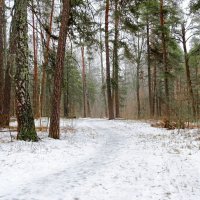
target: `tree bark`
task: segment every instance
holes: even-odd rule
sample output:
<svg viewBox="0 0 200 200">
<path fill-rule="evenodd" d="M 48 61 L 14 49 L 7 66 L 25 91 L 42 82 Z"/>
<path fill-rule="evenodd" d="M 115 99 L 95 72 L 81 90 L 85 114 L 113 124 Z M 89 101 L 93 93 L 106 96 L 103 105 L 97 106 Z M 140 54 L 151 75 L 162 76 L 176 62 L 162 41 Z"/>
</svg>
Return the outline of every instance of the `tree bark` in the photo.
<svg viewBox="0 0 200 200">
<path fill-rule="evenodd" d="M 138 119 L 139 119 L 141 115 L 141 111 L 140 96 L 140 83 L 139 78 L 140 68 L 140 64 L 141 63 L 137 62 L 137 69 L 136 82 L 136 86 L 137 100 L 137 115 Z"/>
<path fill-rule="evenodd" d="M 140 75 L 141 61 L 142 49 L 141 51 L 142 45 L 143 44 L 140 44 L 141 39 L 138 31 L 136 38 L 137 36 L 137 46 L 136 53 L 137 51 L 136 64 L 136 90 L 137 96 L 136 94 L 137 98 L 137 114 L 138 120 L 141 116 L 141 109 L 140 94 Z"/>
<path fill-rule="evenodd" d="M 66 84 L 63 96 L 64 99 L 63 100 L 64 106 L 63 104 L 64 112 L 64 117 L 71 117 L 70 114 L 70 109 L 69 111 L 70 106 L 70 102 L 69 99 L 70 101 L 69 86 L 69 80 L 70 82 L 69 78 L 70 70 L 70 65 L 67 65 L 66 69 L 66 73 L 64 70 L 65 77 L 66 79 L 66 83 L 64 84 Z"/>
<path fill-rule="evenodd" d="M 68 92 L 67 92 L 63 94 L 63 105 L 64 103 L 63 107 L 64 111 L 64 116 L 65 118 L 69 117 L 68 104 L 69 104 L 68 101 L 69 103 L 68 96 Z"/>
<path fill-rule="evenodd" d="M 92 116 L 91 112 L 90 99 L 89 91 L 88 86 L 88 81 L 86 81 L 91 79 L 91 61 L 89 57 L 89 52 L 88 54 L 88 79 L 87 77 L 85 78 L 86 86 L 86 95 L 87 109 L 87 117 L 91 117 Z"/>
<path fill-rule="evenodd" d="M 86 77 L 85 66 L 84 51 L 84 46 L 81 47 L 82 63 L 82 80 L 83 96 L 83 116 L 85 119 L 87 115 L 86 108 L 86 97 L 87 99 L 86 94 Z"/>
<path fill-rule="evenodd" d="M 16 35 L 15 12 L 11 22 L 10 32 L 9 43 L 9 51 L 7 60 L 7 64 L 5 74 L 4 94 L 3 107 L 3 118 L 4 116 L 3 126 L 9 126 L 10 118 L 11 101 L 12 81 L 12 75 L 13 67 L 15 64 L 16 46 Z"/>
<path fill-rule="evenodd" d="M 29 78 L 28 55 L 28 33 L 27 12 L 28 0 L 17 0 L 15 1 L 16 23 L 17 30 L 16 35 L 16 73 L 15 77 L 16 97 L 16 113 L 18 125 L 18 133 L 17 138 L 20 140 L 37 141 L 38 139 L 35 128 L 34 120 L 33 115 L 29 93 Z"/>
<path fill-rule="evenodd" d="M 162 31 L 161 35 L 162 41 L 163 61 L 164 69 L 164 80 L 165 96 L 165 116 L 168 121 L 170 117 L 170 112 L 169 99 L 170 101 L 169 94 L 169 82 L 168 78 L 169 72 L 167 60 L 167 50 L 165 28 L 164 15 L 164 11 L 163 9 L 164 5 L 163 0 L 160 0 L 160 23 Z"/>
<path fill-rule="evenodd" d="M 156 108 L 158 108 L 157 104 L 158 100 L 157 102 L 158 97 L 157 84 L 157 63 L 155 63 L 153 69 L 153 100 L 152 105 L 153 103 L 152 107 L 153 105 L 153 116 L 154 116 L 159 113 L 157 111 L 158 109 Z"/>
<path fill-rule="evenodd" d="M 33 31 L 32 29 L 33 33 L 33 43 L 34 59 L 34 74 L 33 91 L 33 105 L 34 115 L 37 119 L 39 116 L 39 100 L 38 83 L 38 64 L 37 55 L 38 57 L 37 49 L 37 45 L 35 29 L 35 20 L 34 13 L 32 10 L 32 25 Z M 33 0 L 32 1 L 32 7 L 34 6 L 33 1 Z"/>
<path fill-rule="evenodd" d="M 107 105 L 106 96 L 106 89 L 105 85 L 104 70 L 103 55 L 103 48 L 102 33 L 102 23 L 100 20 L 100 51 L 101 67 L 101 77 L 102 87 L 102 91 L 103 101 L 105 109 L 105 117 L 108 117 Z M 100 15 L 100 19 L 101 21 L 101 17 Z"/>
<path fill-rule="evenodd" d="M 119 59 L 118 52 L 119 46 L 118 42 L 119 38 L 119 20 L 118 5 L 118 0 L 115 0 L 115 25 L 114 42 L 114 79 L 115 83 L 114 88 L 114 92 L 115 108 L 115 115 L 118 119 L 120 117 L 119 108 L 120 107 L 119 100 Z"/>
<path fill-rule="evenodd" d="M 106 4 L 105 19 L 105 40 L 106 56 L 106 75 L 107 91 L 108 107 L 108 116 L 110 120 L 113 119 L 114 119 L 113 102 L 112 98 L 111 85 L 110 70 L 110 66 L 109 49 L 109 18 L 109 2 L 110 4 L 109 0 L 106 0 Z"/>
<path fill-rule="evenodd" d="M 151 75 L 151 64 L 150 49 L 150 33 L 149 20 L 149 16 L 147 16 L 147 23 L 146 27 L 147 31 L 147 57 L 148 73 L 148 84 L 149 100 L 149 107 L 150 117 L 154 116 L 153 115 L 153 107 L 152 90 Z"/>
<path fill-rule="evenodd" d="M 61 92 L 62 80 L 64 65 L 65 56 L 66 40 L 67 36 L 69 19 L 70 13 L 70 0 L 63 0 L 63 6 L 61 24 L 59 36 L 58 47 L 56 59 L 55 73 L 54 76 L 54 85 L 52 103 L 52 109 L 51 113 L 50 124 L 49 137 L 56 139 L 60 139 L 60 125 L 59 127 L 60 119 L 60 108 Z"/>
<path fill-rule="evenodd" d="M 2 123 L 3 124 L 4 119 L 3 114 L 3 99 L 4 91 L 3 93 L 4 83 L 4 40 L 3 42 L 4 34 L 3 28 L 4 22 L 4 1 L 2 0 L 0 0 L 0 128 Z"/>
<path fill-rule="evenodd" d="M 52 4 L 50 17 L 49 22 L 49 32 L 50 34 L 47 35 L 47 38 L 46 47 L 44 51 L 44 62 L 42 66 L 42 80 L 40 100 L 40 116 L 44 116 L 44 107 L 46 103 L 46 91 L 45 93 L 46 89 L 46 68 L 48 64 L 49 60 L 49 53 L 51 37 L 50 36 L 51 33 L 52 31 L 53 18 L 54 8 L 55 0 L 52 0 Z"/>
<path fill-rule="evenodd" d="M 194 119 L 196 116 L 196 110 L 195 103 L 194 94 L 192 86 L 191 76 L 190 72 L 189 59 L 186 43 L 186 31 L 184 23 L 181 24 L 182 36 L 182 41 L 184 52 L 184 56 L 186 71 L 187 84 L 189 92 L 190 98 L 192 102 L 192 108 Z"/>
</svg>

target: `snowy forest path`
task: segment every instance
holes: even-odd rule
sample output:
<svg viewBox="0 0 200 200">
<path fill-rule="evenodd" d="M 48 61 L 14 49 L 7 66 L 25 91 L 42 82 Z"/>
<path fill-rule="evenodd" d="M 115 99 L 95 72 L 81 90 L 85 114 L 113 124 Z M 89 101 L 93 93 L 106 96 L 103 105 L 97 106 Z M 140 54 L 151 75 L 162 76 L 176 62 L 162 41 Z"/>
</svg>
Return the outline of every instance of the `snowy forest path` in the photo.
<svg viewBox="0 0 200 200">
<path fill-rule="evenodd" d="M 33 156 L 35 160 L 28 166 L 26 158 L 24 161 L 26 168 L 20 163 L 16 163 L 16 173 L 19 172 L 19 177 L 22 172 L 26 173 L 32 169 L 30 176 L 25 177 L 24 181 L 18 178 L 16 188 L 17 189 L 13 190 L 11 180 L 11 188 L 6 192 L 1 193 L 5 187 L 0 187 L 0 199 L 6 200 L 15 199 L 23 200 L 21 199 L 44 200 L 48 199 L 57 200 L 105 200 L 169 200 L 196 200 L 200 198 L 200 171 L 192 155 L 186 153 L 186 149 L 182 148 L 179 136 L 165 130 L 153 128 L 147 123 L 135 121 L 116 120 L 110 121 L 102 119 L 79 119 L 73 121 L 73 127 L 77 132 L 71 134 L 62 132 L 62 140 L 58 141 L 44 138 L 39 149 L 36 143 L 32 149 L 36 149 L 33 153 L 29 153 L 29 157 Z M 67 127 L 68 121 L 61 124 L 62 127 Z M 20 150 L 27 150 L 27 145 L 25 149 L 21 148 Z"/>
</svg>

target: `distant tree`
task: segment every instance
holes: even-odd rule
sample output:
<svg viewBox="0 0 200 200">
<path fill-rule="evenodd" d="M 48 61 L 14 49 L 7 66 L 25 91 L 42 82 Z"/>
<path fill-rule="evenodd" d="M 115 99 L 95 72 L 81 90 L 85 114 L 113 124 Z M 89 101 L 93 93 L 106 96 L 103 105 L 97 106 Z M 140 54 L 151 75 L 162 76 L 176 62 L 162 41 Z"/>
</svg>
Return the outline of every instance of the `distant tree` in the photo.
<svg viewBox="0 0 200 200">
<path fill-rule="evenodd" d="M 108 107 L 108 115 L 109 119 L 114 119 L 113 101 L 112 96 L 111 85 L 110 68 L 110 63 L 109 42 L 109 17 L 110 1 L 108 0 L 106 0 L 105 21 L 105 41 L 106 57 L 106 79 L 107 91 Z"/>
<path fill-rule="evenodd" d="M 115 0 L 114 3 L 114 40 L 113 57 L 113 78 L 114 84 L 113 88 L 114 98 L 114 102 L 113 102 L 115 106 L 115 115 L 118 119 L 120 116 L 120 108 L 119 91 L 119 51 L 119 30 L 120 16 L 120 12 L 119 7 L 120 9 L 119 0 Z"/>
<path fill-rule="evenodd" d="M 192 103 L 193 116 L 196 117 L 196 108 L 194 94 L 193 88 L 192 86 L 191 75 L 189 63 L 189 56 L 187 48 L 187 42 L 186 31 L 187 31 L 186 27 L 185 22 L 182 22 L 181 27 L 181 39 L 184 51 L 184 56 L 186 72 L 187 83 L 189 92 L 189 95 L 191 99 Z"/>
<path fill-rule="evenodd" d="M 5 79 L 3 101 L 3 114 L 4 118 L 3 123 L 4 126 L 9 126 L 11 109 L 11 105 L 12 93 L 11 95 L 12 89 L 12 83 L 13 69 L 15 68 L 16 50 L 16 20 L 15 13 L 17 12 L 14 12 L 11 23 L 10 28 L 9 44 L 9 48 L 7 58 L 6 68 L 5 73 Z"/>
<path fill-rule="evenodd" d="M 44 60 L 42 66 L 41 90 L 40 99 L 40 115 L 43 116 L 47 115 L 47 109 L 46 109 L 49 105 L 47 102 L 48 98 L 46 98 L 47 94 L 48 96 L 46 88 L 48 87 L 47 84 L 47 69 L 49 64 L 50 50 L 51 48 L 50 43 L 52 39 L 51 37 L 53 24 L 53 18 L 55 7 L 54 9 L 55 4 L 55 0 L 50 1 L 52 2 L 46 1 L 42 1 L 44 7 L 46 12 L 42 12 L 39 6 L 40 6 L 39 2 L 38 1 L 39 13 L 39 17 L 44 19 L 45 23 L 45 27 L 47 27 L 48 33 L 44 34 L 44 32 L 41 26 L 41 38 L 43 42 L 43 50 Z M 46 36 L 46 41 L 45 38 L 45 34 Z M 50 14 L 49 12 L 50 9 Z"/>
<path fill-rule="evenodd" d="M 190 0 L 190 8 L 192 12 L 195 12 L 199 10 L 200 8 L 200 0 Z"/>
<path fill-rule="evenodd" d="M 33 89 L 33 107 L 34 115 L 37 119 L 40 115 L 39 106 L 39 84 L 38 67 L 38 48 L 37 41 L 36 24 L 35 15 L 33 9 L 32 10 L 32 29 L 33 37 L 32 35 L 33 47 L 33 58 L 34 68 Z M 34 7 L 34 0 L 31 0 L 31 6 Z"/>
<path fill-rule="evenodd" d="M 82 83 L 83 87 L 83 117 L 85 118 L 87 116 L 87 112 L 86 108 L 87 108 L 86 102 L 87 98 L 86 93 L 87 88 L 86 87 L 86 73 L 85 58 L 85 49 L 83 45 L 81 48 L 82 65 L 82 81 L 83 85 Z"/>
<path fill-rule="evenodd" d="M 76 112 L 78 112 L 79 113 L 81 109 L 83 101 L 82 100 L 83 93 L 82 89 L 82 82 L 81 75 L 79 69 L 77 65 L 76 56 L 71 51 L 67 51 L 65 61 L 64 71 L 63 84 L 63 99 L 64 117 L 71 118 L 76 116 Z"/>
<path fill-rule="evenodd" d="M 103 45 L 104 47 L 103 43 L 102 30 L 102 25 L 101 14 L 100 17 L 100 29 L 99 27 L 100 37 L 99 41 L 100 43 L 100 52 L 101 68 L 101 82 L 102 86 L 100 87 L 102 87 L 101 91 L 103 99 L 103 102 L 105 113 L 106 118 L 108 115 L 108 109 L 106 97 L 106 89 L 105 84 L 106 86 L 105 81 L 104 69 L 103 54 Z"/>
<path fill-rule="evenodd" d="M 164 79 L 165 97 L 165 117 L 166 117 L 168 121 L 170 117 L 170 104 L 169 99 L 170 101 L 169 94 L 169 68 L 168 64 L 167 41 L 167 32 L 168 32 L 166 28 L 165 21 L 166 21 L 165 19 L 164 2 L 163 0 L 160 0 L 160 25 L 161 33 L 162 47 L 163 63 Z"/>
</svg>

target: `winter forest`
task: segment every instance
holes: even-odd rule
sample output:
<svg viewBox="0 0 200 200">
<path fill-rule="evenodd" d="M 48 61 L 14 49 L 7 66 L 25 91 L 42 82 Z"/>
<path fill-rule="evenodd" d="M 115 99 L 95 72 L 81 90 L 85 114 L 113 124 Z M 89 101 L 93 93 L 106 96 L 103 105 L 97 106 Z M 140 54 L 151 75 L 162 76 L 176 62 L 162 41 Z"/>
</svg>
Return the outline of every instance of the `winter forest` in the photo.
<svg viewBox="0 0 200 200">
<path fill-rule="evenodd" d="M 71 200 L 195 200 L 200 198 L 200 90 L 200 0 L 68 0 L 0 0 L 0 199 L 5 200 L 17 199 L 54 200 L 58 199 Z"/>
</svg>

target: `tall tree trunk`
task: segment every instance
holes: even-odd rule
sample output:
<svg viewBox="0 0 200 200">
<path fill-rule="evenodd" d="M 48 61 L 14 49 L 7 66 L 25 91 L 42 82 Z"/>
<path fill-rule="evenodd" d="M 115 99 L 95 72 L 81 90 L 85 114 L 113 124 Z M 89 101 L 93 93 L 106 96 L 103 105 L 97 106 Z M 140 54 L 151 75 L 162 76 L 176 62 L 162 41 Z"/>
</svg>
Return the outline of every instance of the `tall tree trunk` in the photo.
<svg viewBox="0 0 200 200">
<path fill-rule="evenodd" d="M 195 93 L 196 98 L 196 116 L 198 119 L 199 115 L 199 104 L 197 102 L 199 102 L 199 91 L 200 90 L 196 89 L 196 95 Z M 196 65 L 195 70 L 196 73 L 194 74 L 196 75 L 195 80 L 197 86 L 198 83 L 198 73 L 199 75 L 198 65 Z"/>
<path fill-rule="evenodd" d="M 4 40 L 3 42 L 4 34 L 3 28 L 4 22 L 4 1 L 2 0 L 0 0 L 0 128 L 2 125 L 4 120 L 3 113 L 3 98 L 4 92 L 3 94 L 4 82 Z"/>
<path fill-rule="evenodd" d="M 158 112 L 157 111 L 158 106 L 157 105 L 158 100 L 157 102 L 158 97 L 157 84 L 157 63 L 154 64 L 153 73 L 153 103 L 152 101 L 153 106 L 152 104 L 153 109 L 153 113 L 152 113 L 154 117 Z"/>
<path fill-rule="evenodd" d="M 14 59 L 15 59 L 14 54 L 9 54 L 9 59 L 11 60 L 8 60 L 6 69 L 5 74 L 5 80 L 4 91 L 3 108 L 3 118 L 4 118 L 3 122 L 3 126 L 9 126 L 10 118 L 11 99 L 12 83 L 11 75 L 13 70 L 13 66 L 15 62 Z"/>
<path fill-rule="evenodd" d="M 140 118 L 141 116 L 141 109 L 140 94 L 140 75 L 141 59 L 141 55 L 140 42 L 140 38 L 139 33 L 138 31 L 137 38 L 137 51 L 136 66 L 136 85 L 137 101 L 137 117 Z M 141 45 L 142 47 L 142 44 Z"/>
<path fill-rule="evenodd" d="M 49 53 L 51 37 L 50 36 L 51 33 L 52 31 L 53 18 L 54 8 L 55 0 L 52 0 L 52 4 L 50 17 L 49 22 L 49 32 L 50 34 L 48 34 L 47 37 L 46 47 L 44 51 L 44 62 L 42 66 L 42 80 L 40 100 L 40 115 L 43 116 L 44 114 L 44 107 L 46 103 L 46 75 L 47 77 L 46 73 L 46 69 L 48 65 L 49 59 Z"/>
<path fill-rule="evenodd" d="M 64 106 L 63 104 L 64 112 L 64 117 L 67 117 L 65 118 L 69 117 L 68 104 L 69 104 L 68 101 L 69 103 L 68 96 L 68 92 L 67 92 L 63 94 L 63 102 Z"/>
<path fill-rule="evenodd" d="M 146 27 L 147 31 L 147 57 L 148 73 L 148 84 L 149 100 L 149 105 L 150 117 L 154 116 L 153 115 L 153 110 L 152 93 L 151 72 L 151 64 L 150 49 L 150 33 L 149 20 L 149 16 L 147 16 L 147 23 Z"/>
<path fill-rule="evenodd" d="M 91 110 L 90 106 L 89 95 L 88 90 L 86 91 L 86 95 L 87 99 L 86 97 L 87 101 L 87 117 L 91 117 Z"/>
<path fill-rule="evenodd" d="M 54 76 L 54 85 L 52 103 L 52 110 L 51 114 L 50 123 L 49 137 L 56 139 L 60 139 L 60 125 L 59 127 L 60 119 L 60 108 L 61 92 L 62 80 L 64 65 L 65 56 L 66 42 L 67 35 L 70 11 L 70 0 L 63 0 L 63 6 L 61 24 L 59 36 L 58 47 L 56 59 L 55 73 Z"/>
<path fill-rule="evenodd" d="M 163 61 L 164 69 L 164 80 L 165 96 L 165 116 L 167 120 L 170 120 L 170 112 L 169 99 L 170 101 L 169 94 L 169 79 L 168 81 L 169 72 L 167 60 L 167 48 L 166 41 L 165 26 L 165 22 L 164 13 L 163 6 L 164 8 L 163 0 L 160 0 L 160 23 L 162 31 L 161 35 L 162 41 Z"/>
<path fill-rule="evenodd" d="M 118 43 L 119 37 L 119 20 L 118 5 L 118 0 L 115 0 L 115 25 L 114 48 L 114 79 L 115 83 L 114 88 L 114 92 L 115 108 L 115 114 L 118 119 L 120 117 L 119 108 L 120 107 L 119 102 L 119 60 L 118 51 L 119 47 Z"/>
<path fill-rule="evenodd" d="M 86 107 L 86 97 L 87 99 L 86 94 L 86 77 L 85 66 L 84 51 L 84 46 L 81 47 L 82 63 L 82 80 L 83 96 L 83 117 L 86 118 L 87 114 L 86 109 L 87 105 Z"/>
<path fill-rule="evenodd" d="M 136 91 L 137 95 L 137 116 L 139 120 L 141 113 L 140 98 L 140 84 L 139 77 L 140 69 L 140 65 L 138 61 L 137 66 L 137 71 L 136 82 L 136 86 L 137 90 L 136 88 L 137 93 Z"/>
<path fill-rule="evenodd" d="M 108 114 L 107 108 L 106 93 L 105 81 L 104 74 L 104 70 L 103 55 L 103 48 L 102 33 L 102 23 L 100 20 L 100 50 L 101 66 L 101 77 L 102 87 L 102 91 L 103 101 L 105 109 L 105 115 L 107 118 Z M 101 16 L 100 19 L 101 21 Z"/>
<path fill-rule="evenodd" d="M 70 105 L 70 100 L 69 102 L 70 97 L 69 94 L 70 96 L 69 91 L 69 77 L 70 71 L 69 67 L 70 69 L 69 65 L 67 65 L 66 70 L 66 72 L 64 72 L 66 80 L 66 88 L 65 88 L 63 96 L 64 96 L 63 102 L 64 104 L 63 109 L 64 107 L 64 117 L 73 117 L 71 116 L 70 115 L 70 109 L 69 111 Z"/>
<path fill-rule="evenodd" d="M 86 95 L 87 109 L 87 117 L 91 117 L 91 112 L 90 99 L 88 87 L 88 81 L 86 81 L 91 79 L 91 61 L 89 57 L 89 53 L 88 55 L 88 80 L 87 77 L 85 78 L 86 86 Z"/>
<path fill-rule="evenodd" d="M 107 91 L 108 107 L 109 115 L 109 119 L 114 119 L 113 103 L 111 89 L 111 85 L 110 70 L 110 66 L 109 49 L 109 6 L 110 8 L 109 3 L 110 3 L 109 0 L 106 0 L 106 4 L 105 19 L 105 40 L 106 56 L 106 75 Z"/>
<path fill-rule="evenodd" d="M 33 31 L 32 29 L 33 33 L 33 43 L 34 59 L 34 74 L 33 91 L 33 105 L 34 115 L 37 119 L 39 116 L 39 100 L 38 83 L 38 64 L 37 55 L 38 57 L 37 52 L 37 43 L 35 29 L 36 28 L 35 25 L 35 20 L 34 13 L 32 10 L 32 25 Z M 34 5 L 33 0 L 32 1 L 32 7 L 34 7 Z"/>
<path fill-rule="evenodd" d="M 28 0 L 17 0 L 15 1 L 16 23 L 17 30 L 16 37 L 16 68 L 17 66 L 15 78 L 16 94 L 16 113 L 18 125 L 18 133 L 17 138 L 21 140 L 35 141 L 39 140 L 36 133 L 33 115 L 29 93 L 29 78 L 28 55 L 28 33 L 27 12 Z"/>
<path fill-rule="evenodd" d="M 189 93 L 192 103 L 192 108 L 194 119 L 196 116 L 196 110 L 195 103 L 194 94 L 192 86 L 191 75 L 190 73 L 189 58 L 187 50 L 186 41 L 186 32 L 184 23 L 181 24 L 182 36 L 182 41 L 184 52 L 185 65 L 186 69 L 187 87 L 188 86 Z"/>
<path fill-rule="evenodd" d="M 11 74 L 12 76 L 13 67 L 15 64 L 16 46 L 16 35 L 15 12 L 14 15 L 12 19 L 10 28 L 9 47 L 9 51 L 8 56 L 6 69 L 5 74 L 4 95 L 3 106 L 3 112 L 4 120 L 3 125 L 5 126 L 9 126 L 10 118 L 11 100 L 12 83 L 12 79 Z"/>
</svg>

